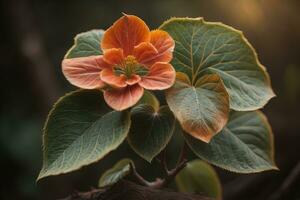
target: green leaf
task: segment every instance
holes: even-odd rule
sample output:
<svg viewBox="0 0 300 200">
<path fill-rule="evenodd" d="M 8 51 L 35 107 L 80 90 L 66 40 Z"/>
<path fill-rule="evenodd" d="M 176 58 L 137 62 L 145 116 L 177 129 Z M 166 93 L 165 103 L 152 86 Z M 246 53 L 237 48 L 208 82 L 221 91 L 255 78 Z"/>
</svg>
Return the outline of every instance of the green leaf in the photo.
<svg viewBox="0 0 300 200">
<path fill-rule="evenodd" d="M 217 73 L 222 79 L 230 97 L 230 108 L 241 111 L 256 110 L 263 107 L 274 95 L 266 69 L 262 66 L 258 60 L 257 55 L 254 49 L 240 31 L 221 23 L 216 23 L 206 22 L 201 18 L 173 18 L 163 24 L 160 28 L 166 31 L 172 36 L 176 43 L 172 63 L 177 72 L 187 73 L 193 85 L 205 74 Z"/>
<path fill-rule="evenodd" d="M 269 124 L 265 116 L 259 111 L 254 111 L 250 112 L 232 112 L 228 123 L 224 129 L 217 135 L 213 138 L 209 144 L 194 139 L 187 134 L 184 134 L 187 143 L 196 155 L 210 163 L 230 171 L 241 173 L 251 173 L 274 169 L 277 169 L 273 158 L 274 152 L 273 135 Z"/>
<path fill-rule="evenodd" d="M 99 187 L 109 186 L 114 184 L 128 175 L 131 171 L 131 166 L 129 165 L 133 165 L 133 161 L 129 159 L 123 159 L 118 162 L 110 169 L 105 172 L 101 177 L 99 181 Z"/>
<path fill-rule="evenodd" d="M 103 158 L 106 154 L 115 149 L 123 142 L 127 135 L 130 125 L 130 117 L 127 111 L 122 112 L 112 111 L 105 103 L 102 94 L 99 90 L 79 90 L 66 95 L 59 99 L 50 112 L 44 128 L 43 143 L 43 166 L 38 179 L 52 175 L 56 175 L 73 171 L 78 169 L 83 166 L 93 163 Z"/>
<path fill-rule="evenodd" d="M 164 149 L 170 140 L 174 131 L 175 125 L 175 118 L 174 116 L 167 106 L 163 106 L 156 111 L 153 107 L 149 105 L 144 104 L 139 106 L 134 107 L 132 111 L 132 122 L 129 134 L 128 135 L 128 141 L 130 145 L 136 153 L 149 162 L 158 154 Z"/>
<path fill-rule="evenodd" d="M 102 50 L 100 46 L 100 43 L 103 36 L 104 32 L 103 30 L 93 30 L 85 32 L 84 32 L 77 35 L 74 39 L 74 44 L 64 57 L 66 58 L 70 58 L 83 57 L 95 55 L 100 55 L 102 54 Z"/>
<path fill-rule="evenodd" d="M 219 76 L 217 75 L 205 75 L 196 82 L 195 86 L 187 85 L 189 84 L 179 81 L 177 81 L 175 85 L 170 89 L 166 93 L 166 98 L 168 105 L 179 121 L 183 129 L 188 133 L 194 137 L 203 141 L 209 142 L 211 138 L 223 128 L 226 124 L 228 118 L 229 108 L 229 100 L 228 95 L 224 86 Z"/>
<path fill-rule="evenodd" d="M 222 199 L 222 193 L 221 184 L 217 174 L 214 169 L 213 167 L 203 161 L 199 160 L 194 160 L 188 163 L 187 163 L 186 167 L 179 172 L 175 179 L 177 187 L 180 192 L 202 194 L 208 197 L 214 198 L 219 200 Z"/>
</svg>

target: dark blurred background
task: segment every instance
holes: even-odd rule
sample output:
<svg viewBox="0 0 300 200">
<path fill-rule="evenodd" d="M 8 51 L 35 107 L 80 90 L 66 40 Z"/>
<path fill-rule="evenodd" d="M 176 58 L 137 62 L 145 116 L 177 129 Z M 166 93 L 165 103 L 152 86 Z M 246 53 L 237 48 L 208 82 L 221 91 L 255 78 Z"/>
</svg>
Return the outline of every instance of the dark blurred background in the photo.
<svg viewBox="0 0 300 200">
<path fill-rule="evenodd" d="M 276 158 L 280 171 L 264 172 L 259 174 L 241 175 L 225 171 L 217 168 L 223 187 L 223 196 L 225 200 L 246 199 L 265 200 L 284 199 L 291 200 L 300 199 L 300 164 L 300 111 L 299 107 L 300 91 L 300 0 L 153 0 L 149 1 L 135 0 L 111 0 L 107 1 L 95 0 L 86 1 L 72 0 L 7 0 L 1 2 L 0 8 L 1 38 L 0 53 L 1 57 L 0 90 L 1 94 L 0 133 L 1 178 L 0 199 L 6 200 L 15 199 L 29 200 L 62 198 L 75 190 L 89 190 L 90 186 L 95 186 L 102 171 L 111 165 L 117 160 L 118 155 L 134 156 L 126 144 L 103 161 L 70 174 L 48 178 L 37 183 L 35 181 L 42 164 L 41 144 L 42 128 L 48 111 L 56 100 L 65 93 L 74 89 L 64 78 L 61 72 L 60 63 L 65 53 L 73 43 L 73 37 L 78 33 L 97 28 L 105 29 L 121 16 L 121 12 L 137 15 L 144 19 L 151 29 L 157 28 L 162 22 L 173 16 L 184 17 L 203 17 L 208 21 L 220 21 L 243 31 L 258 53 L 260 61 L 266 66 L 271 77 L 274 90 L 277 95 L 263 110 L 268 117 L 275 136 Z M 150 177 L 154 174 L 159 176 L 159 168 L 149 171 L 149 165 L 138 159 L 143 173 Z"/>
</svg>

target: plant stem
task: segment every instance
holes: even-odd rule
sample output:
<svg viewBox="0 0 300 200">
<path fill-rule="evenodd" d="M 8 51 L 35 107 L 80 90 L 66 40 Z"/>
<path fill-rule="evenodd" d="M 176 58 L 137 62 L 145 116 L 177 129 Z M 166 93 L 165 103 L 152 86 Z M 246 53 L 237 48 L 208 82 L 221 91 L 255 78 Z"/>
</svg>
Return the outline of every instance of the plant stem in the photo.
<svg viewBox="0 0 300 200">
<path fill-rule="evenodd" d="M 129 200 L 168 200 L 213 200 L 210 198 L 200 195 L 184 193 L 181 193 L 168 190 L 159 190 L 139 185 L 132 182 L 121 180 L 116 184 L 109 188 L 103 189 L 95 189 L 85 192 L 77 192 L 72 194 L 67 197 L 59 200 Z"/>
<path fill-rule="evenodd" d="M 151 184 L 152 183 L 148 181 L 143 178 L 136 170 L 135 166 L 131 163 L 130 162 L 131 172 L 134 177 L 141 185 L 146 186 L 150 186 Z"/>
<path fill-rule="evenodd" d="M 182 148 L 176 165 L 173 169 L 169 170 L 167 165 L 166 156 L 166 150 L 163 151 L 161 155 L 161 157 L 163 158 L 159 159 L 159 161 L 165 173 L 165 177 L 163 178 L 157 178 L 156 181 L 150 182 L 146 180 L 138 173 L 133 165 L 131 165 L 132 173 L 132 174 L 138 182 L 142 185 L 157 189 L 163 188 L 163 187 L 167 186 L 182 169 L 186 166 L 187 160 L 185 157 L 186 157 L 186 153 L 187 147 L 185 143 L 184 144 Z"/>
<path fill-rule="evenodd" d="M 166 149 L 164 149 L 162 153 L 162 156 L 161 160 L 158 160 L 162 167 L 166 177 L 167 175 L 168 177 L 169 171 L 167 164 L 167 158 L 166 160 L 167 154 Z"/>
<path fill-rule="evenodd" d="M 184 141 L 184 143 L 181 150 L 180 155 L 179 157 L 176 165 L 178 165 L 183 161 L 186 159 L 187 150 L 188 148 L 187 149 L 187 145 Z"/>
</svg>

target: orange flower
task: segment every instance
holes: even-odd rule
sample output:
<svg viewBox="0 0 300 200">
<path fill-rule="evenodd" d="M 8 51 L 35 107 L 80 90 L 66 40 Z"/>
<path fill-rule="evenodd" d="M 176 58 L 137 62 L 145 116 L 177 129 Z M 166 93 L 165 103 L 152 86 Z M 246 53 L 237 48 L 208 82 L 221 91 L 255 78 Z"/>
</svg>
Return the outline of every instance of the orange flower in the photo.
<svg viewBox="0 0 300 200">
<path fill-rule="evenodd" d="M 172 58 L 172 52 L 175 46 L 174 41 L 167 32 L 160 30 L 150 31 L 144 21 L 137 17 L 132 15 L 124 15 L 111 26 L 104 34 L 101 44 L 103 55 L 68 59 L 64 59 L 62 64 L 63 72 L 66 77 L 73 85 L 86 89 L 102 88 L 106 85 L 110 85 L 104 91 L 104 98 L 108 105 L 117 110 L 123 110 L 135 105 L 142 96 L 145 89 L 150 90 L 163 90 L 172 86 L 175 80 L 175 71 L 170 62 Z"/>
</svg>

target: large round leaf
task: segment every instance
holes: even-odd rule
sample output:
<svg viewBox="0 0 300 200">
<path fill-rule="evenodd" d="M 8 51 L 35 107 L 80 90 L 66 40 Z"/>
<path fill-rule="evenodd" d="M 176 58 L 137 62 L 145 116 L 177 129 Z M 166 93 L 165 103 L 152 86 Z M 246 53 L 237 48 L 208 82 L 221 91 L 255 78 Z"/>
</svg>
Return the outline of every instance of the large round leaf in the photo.
<svg viewBox="0 0 300 200">
<path fill-rule="evenodd" d="M 201 158 L 215 165 L 228 170 L 240 173 L 247 173 L 258 172 L 266 170 L 277 169 L 277 168 L 274 162 L 273 153 L 274 155 L 273 137 L 271 129 L 265 116 L 260 111 L 254 111 L 250 112 L 232 112 L 228 123 L 224 129 L 217 135 L 213 138 L 209 144 L 196 140 L 187 134 L 184 134 L 187 143 L 195 154 Z"/>
<path fill-rule="evenodd" d="M 153 107 L 147 104 L 141 104 L 141 105 L 134 107 L 132 111 L 132 122 L 129 134 L 128 135 L 128 141 L 130 145 L 136 153 L 146 160 L 151 162 L 153 158 L 163 150 L 171 139 L 174 130 L 175 124 L 175 118 L 174 116 L 167 106 L 162 106 L 157 110 Z"/>
<path fill-rule="evenodd" d="M 183 129 L 188 133 L 194 137 L 205 142 L 209 142 L 211 138 L 223 128 L 226 124 L 228 118 L 229 108 L 229 100 L 228 95 L 221 80 L 218 75 L 206 75 L 199 79 L 195 85 L 195 87 L 181 81 L 177 81 L 177 83 L 170 89 L 166 92 L 166 96 L 167 102 L 170 108 L 173 112 L 180 123 Z"/>
<path fill-rule="evenodd" d="M 203 161 L 199 160 L 194 160 L 192 161 L 187 163 L 186 167 L 179 172 L 176 177 L 176 184 L 180 192 L 191 193 L 202 194 L 208 197 L 211 197 L 218 200 L 222 199 L 222 190 L 220 181 L 217 174 L 213 168 L 208 164 Z"/>
<path fill-rule="evenodd" d="M 114 184 L 116 183 L 125 177 L 130 174 L 131 170 L 131 166 L 129 165 L 133 165 L 133 161 L 125 158 L 116 163 L 115 165 L 104 173 L 103 174 L 99 180 L 99 187 L 109 186 Z"/>
<path fill-rule="evenodd" d="M 189 76 L 193 85 L 196 85 L 198 79 L 205 74 L 216 73 L 221 77 L 230 96 L 230 105 L 231 109 L 243 111 L 259 109 L 265 105 L 274 95 L 270 85 L 270 81 L 265 68 L 259 63 L 256 52 L 240 31 L 234 29 L 221 23 L 214 23 L 206 22 L 201 18 L 173 18 L 163 24 L 160 28 L 166 31 L 172 36 L 176 43 L 172 64 L 178 72 L 184 72 Z"/>
<path fill-rule="evenodd" d="M 81 33 L 77 35 L 74 39 L 74 44 L 64 57 L 66 58 L 70 58 L 83 57 L 95 55 L 101 55 L 102 53 L 101 46 L 100 48 L 100 43 L 104 33 L 104 32 L 105 31 L 97 29 L 99 30 L 93 30 Z"/>
<path fill-rule="evenodd" d="M 69 172 L 97 161 L 104 157 L 108 153 L 118 147 L 125 139 L 129 130 L 130 124 L 130 120 L 129 113 L 125 111 L 123 112 L 112 111 L 105 103 L 103 99 L 102 94 L 99 90 L 81 90 L 70 93 L 58 100 L 49 115 L 45 125 L 43 139 L 43 166 L 38 179 L 48 176 Z"/>
</svg>

